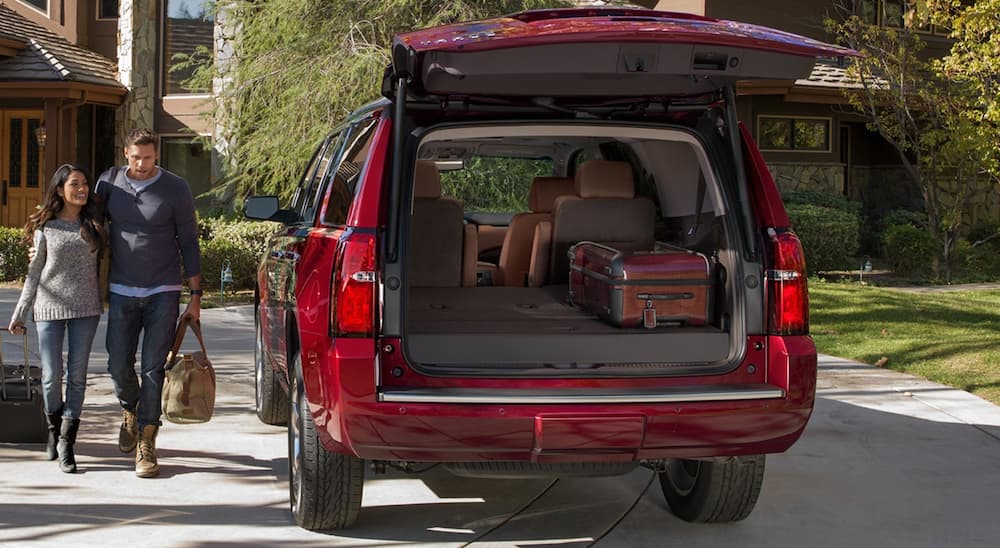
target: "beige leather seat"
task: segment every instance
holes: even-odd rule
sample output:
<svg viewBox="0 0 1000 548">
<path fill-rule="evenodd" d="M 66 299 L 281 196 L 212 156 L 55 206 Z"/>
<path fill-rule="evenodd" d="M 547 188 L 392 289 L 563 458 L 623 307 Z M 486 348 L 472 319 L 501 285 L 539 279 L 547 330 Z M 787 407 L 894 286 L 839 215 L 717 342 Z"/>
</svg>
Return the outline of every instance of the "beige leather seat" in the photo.
<svg viewBox="0 0 1000 548">
<path fill-rule="evenodd" d="M 528 201 L 530 212 L 517 214 L 513 216 L 507 229 L 501 250 L 495 285 L 514 286 L 528 286 L 528 274 L 530 265 L 535 228 L 541 221 L 551 221 L 553 208 L 556 198 L 563 195 L 575 195 L 574 180 L 568 177 L 536 177 L 532 182 Z"/>
<path fill-rule="evenodd" d="M 429 161 L 417 161 L 415 168 L 414 194 L 408 239 L 408 278 L 410 287 L 455 287 L 475 285 L 476 255 L 475 227 L 466 225 L 464 221 L 464 207 L 462 201 L 449 197 L 442 197 L 440 175 L 434 163 Z"/>
<path fill-rule="evenodd" d="M 567 256 L 568 249 L 574 244 L 581 241 L 594 241 L 625 251 L 648 250 L 653 248 L 655 241 L 655 206 L 649 199 L 635 196 L 635 185 L 631 167 L 628 163 L 603 160 L 593 160 L 582 163 L 578 168 L 575 179 L 576 196 L 563 196 L 556 199 L 552 223 L 547 284 L 568 283 L 569 260 Z"/>
</svg>

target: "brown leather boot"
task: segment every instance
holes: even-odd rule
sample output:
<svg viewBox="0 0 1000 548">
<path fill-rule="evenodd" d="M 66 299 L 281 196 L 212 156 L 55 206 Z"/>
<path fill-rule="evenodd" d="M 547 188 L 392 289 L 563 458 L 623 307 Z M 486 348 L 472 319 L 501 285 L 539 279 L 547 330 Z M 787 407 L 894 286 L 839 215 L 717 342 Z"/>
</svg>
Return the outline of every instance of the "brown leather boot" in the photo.
<svg viewBox="0 0 1000 548">
<path fill-rule="evenodd" d="M 135 472 L 137 477 L 146 478 L 157 477 L 159 469 L 157 460 L 155 444 L 159 426 L 155 425 L 146 425 L 140 430 L 136 451 L 136 467 Z"/>
<path fill-rule="evenodd" d="M 120 452 L 127 453 L 133 451 L 136 447 L 138 436 L 138 428 L 137 417 L 135 413 L 127 409 L 123 409 L 123 419 L 120 427 L 118 443 Z"/>
</svg>

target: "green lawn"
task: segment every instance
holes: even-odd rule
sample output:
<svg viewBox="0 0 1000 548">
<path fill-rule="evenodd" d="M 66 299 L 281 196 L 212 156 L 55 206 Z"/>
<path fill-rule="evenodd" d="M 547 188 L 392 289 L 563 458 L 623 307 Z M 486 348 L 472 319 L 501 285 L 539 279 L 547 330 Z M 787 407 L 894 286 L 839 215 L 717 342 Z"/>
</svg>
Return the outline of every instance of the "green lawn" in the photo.
<svg viewBox="0 0 1000 548">
<path fill-rule="evenodd" d="M 984 290 L 929 293 L 919 293 L 847 283 L 827 283 L 810 279 L 811 332 L 819 352 L 872 364 L 885 359 L 884 366 L 966 390 L 996 404 L 1000 403 L 1000 290 Z"/>
</svg>

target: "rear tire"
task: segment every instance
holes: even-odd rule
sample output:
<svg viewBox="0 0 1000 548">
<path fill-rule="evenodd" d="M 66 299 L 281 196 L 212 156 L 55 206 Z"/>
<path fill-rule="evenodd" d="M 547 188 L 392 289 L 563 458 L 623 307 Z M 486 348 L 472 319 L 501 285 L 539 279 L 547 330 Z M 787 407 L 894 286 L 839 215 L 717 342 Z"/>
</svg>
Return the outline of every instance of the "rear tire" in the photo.
<svg viewBox="0 0 1000 548">
<path fill-rule="evenodd" d="M 766 455 L 738 456 L 726 462 L 677 459 L 668 462 L 665 470 L 659 473 L 661 487 L 672 512 L 684 521 L 705 523 L 741 521 L 752 512 L 758 498 L 763 479 Z"/>
<path fill-rule="evenodd" d="M 255 408 L 258 419 L 265 424 L 272 425 L 286 425 L 289 417 L 289 410 L 288 397 L 274 369 L 265 360 L 264 353 L 262 328 L 258 317 L 255 322 L 255 334 L 256 338 L 255 351 Z"/>
<path fill-rule="evenodd" d="M 321 445 L 304 392 L 300 357 L 297 351 L 290 367 L 291 375 L 288 434 L 290 508 L 296 522 L 302 528 L 313 531 L 348 528 L 354 524 L 360 514 L 364 476 L 364 460 L 352 456 L 329 452 Z"/>
</svg>

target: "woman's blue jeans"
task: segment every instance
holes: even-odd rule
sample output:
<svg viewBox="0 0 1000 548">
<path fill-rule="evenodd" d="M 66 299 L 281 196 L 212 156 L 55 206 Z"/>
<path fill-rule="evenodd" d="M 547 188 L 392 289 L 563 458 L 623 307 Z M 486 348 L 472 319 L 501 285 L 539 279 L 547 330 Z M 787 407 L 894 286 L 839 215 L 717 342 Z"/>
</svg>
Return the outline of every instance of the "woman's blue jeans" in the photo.
<svg viewBox="0 0 1000 548">
<path fill-rule="evenodd" d="M 47 413 L 51 414 L 63 409 L 63 417 L 77 419 L 81 416 L 85 395 L 88 364 L 94 338 L 99 324 L 100 316 L 95 315 L 81 318 L 36 322 L 42 371 L 43 402 Z M 64 339 L 68 347 L 65 364 L 66 381 L 65 402 L 62 395 L 63 361 L 63 353 Z"/>
<path fill-rule="evenodd" d="M 165 375 L 164 368 L 167 355 L 172 345 L 178 319 L 180 291 L 167 291 L 144 297 L 131 297 L 110 293 L 109 301 L 106 346 L 109 356 L 109 369 L 120 405 L 138 415 L 138 428 L 148 425 L 160 425 L 162 389 Z M 135 368 L 140 331 L 142 335 L 140 371 L 138 377 Z"/>
</svg>

